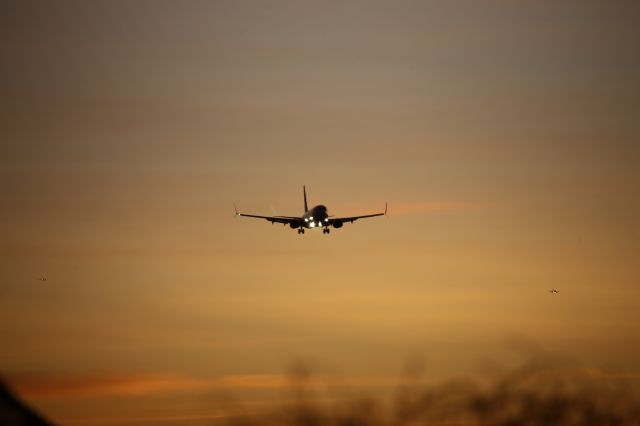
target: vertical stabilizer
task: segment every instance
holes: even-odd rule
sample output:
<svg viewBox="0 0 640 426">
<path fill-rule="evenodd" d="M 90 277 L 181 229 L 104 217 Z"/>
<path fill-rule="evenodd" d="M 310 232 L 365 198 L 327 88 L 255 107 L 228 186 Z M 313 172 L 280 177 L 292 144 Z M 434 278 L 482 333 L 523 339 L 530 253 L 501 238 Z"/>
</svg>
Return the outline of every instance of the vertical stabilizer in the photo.
<svg viewBox="0 0 640 426">
<path fill-rule="evenodd" d="M 305 214 L 308 210 L 307 198 L 306 193 L 306 188 L 304 185 L 303 188 L 304 200 L 304 204 Z"/>
</svg>

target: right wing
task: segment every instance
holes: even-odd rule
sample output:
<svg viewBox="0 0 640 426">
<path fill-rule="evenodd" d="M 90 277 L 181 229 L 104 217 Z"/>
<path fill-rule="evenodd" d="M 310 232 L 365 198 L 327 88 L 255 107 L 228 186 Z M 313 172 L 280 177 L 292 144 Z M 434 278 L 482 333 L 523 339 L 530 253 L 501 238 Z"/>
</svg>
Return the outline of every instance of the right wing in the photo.
<svg viewBox="0 0 640 426">
<path fill-rule="evenodd" d="M 265 216 L 249 214 L 240 213 L 234 205 L 236 215 L 239 216 L 247 217 L 264 219 L 272 223 L 280 223 L 285 224 L 298 223 L 302 222 L 300 217 L 282 216 Z"/>
</svg>

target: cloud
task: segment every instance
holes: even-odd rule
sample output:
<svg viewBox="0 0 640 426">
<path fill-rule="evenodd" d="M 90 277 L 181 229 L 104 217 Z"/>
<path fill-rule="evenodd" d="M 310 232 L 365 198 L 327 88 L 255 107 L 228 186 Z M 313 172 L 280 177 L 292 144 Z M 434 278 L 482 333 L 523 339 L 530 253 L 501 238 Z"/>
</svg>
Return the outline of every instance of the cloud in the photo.
<svg viewBox="0 0 640 426">
<path fill-rule="evenodd" d="M 482 205 L 484 204 L 464 202 L 411 202 L 407 203 L 389 204 L 389 215 L 417 215 L 438 212 L 443 212 L 478 209 L 486 206 Z"/>
<path fill-rule="evenodd" d="M 615 372 L 583 367 L 572 359 L 541 353 L 532 356 L 528 361 L 513 369 L 483 380 L 470 377 L 436 383 L 422 380 L 422 367 L 411 365 L 402 376 L 367 376 L 355 377 L 331 375 L 315 375 L 310 368 L 297 368 L 287 374 L 228 375 L 216 378 L 200 378 L 176 374 L 130 375 L 107 374 L 75 375 L 51 374 L 14 374 L 8 378 L 15 389 L 25 397 L 38 399 L 130 396 L 139 396 L 186 391 L 223 391 L 221 395 L 231 395 L 236 391 L 251 389 L 289 390 L 290 397 L 283 400 L 273 400 L 261 405 L 253 401 L 245 405 L 241 400 L 231 404 L 223 397 L 215 397 L 208 408 L 192 413 L 165 413 L 156 417 L 122 418 L 94 418 L 92 424 L 152 423 L 162 422 L 182 424 L 187 421 L 221 420 L 222 424 L 251 426 L 312 424 L 331 426 L 350 424 L 366 426 L 397 426 L 413 424 L 449 425 L 453 424 L 484 425 L 536 424 L 573 426 L 596 424 L 633 425 L 640 414 L 638 374 Z M 368 389 L 383 386 L 395 391 L 391 400 L 366 396 L 352 398 L 362 392 L 347 394 L 338 392 L 339 388 Z"/>
<path fill-rule="evenodd" d="M 152 393 L 176 391 L 206 387 L 206 381 L 173 374 L 139 375 L 109 374 L 53 374 L 22 373 L 8 375 L 7 380 L 20 394 L 30 397 L 46 398 L 53 397 L 84 397 L 120 395 L 124 396 L 143 395 Z"/>
<path fill-rule="evenodd" d="M 128 375 L 124 374 L 53 374 L 20 373 L 7 375 L 7 380 L 18 393 L 27 397 L 40 398 L 75 398 L 117 396 L 135 396 L 186 391 L 211 390 L 274 389 L 292 386 L 292 377 L 288 375 L 270 374 L 242 375 L 228 375 L 217 378 L 200 378 L 177 374 Z M 305 381 L 305 386 L 312 388 L 351 387 L 391 387 L 403 382 L 404 378 L 388 376 L 344 377 L 340 376 L 314 376 Z"/>
</svg>

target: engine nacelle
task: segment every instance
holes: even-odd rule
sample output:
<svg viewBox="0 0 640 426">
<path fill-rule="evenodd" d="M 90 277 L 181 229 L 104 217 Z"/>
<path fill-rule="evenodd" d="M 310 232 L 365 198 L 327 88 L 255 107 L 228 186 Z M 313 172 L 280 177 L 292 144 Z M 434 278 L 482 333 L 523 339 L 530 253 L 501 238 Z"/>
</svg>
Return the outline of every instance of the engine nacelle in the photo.
<svg viewBox="0 0 640 426">
<path fill-rule="evenodd" d="M 333 219 L 332 226 L 335 228 L 341 228 L 343 226 L 343 222 L 339 220 L 335 219 L 334 221 Z"/>
<path fill-rule="evenodd" d="M 295 221 L 291 222 L 289 223 L 291 224 L 289 224 L 292 229 L 300 228 L 301 226 L 301 222 Z"/>
</svg>

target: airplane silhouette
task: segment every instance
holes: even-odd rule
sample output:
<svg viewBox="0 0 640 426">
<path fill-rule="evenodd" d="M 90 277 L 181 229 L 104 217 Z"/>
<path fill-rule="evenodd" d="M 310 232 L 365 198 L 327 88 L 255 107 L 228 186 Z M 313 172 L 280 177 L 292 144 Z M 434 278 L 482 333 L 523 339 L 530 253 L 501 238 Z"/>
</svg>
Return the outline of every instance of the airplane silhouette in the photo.
<svg viewBox="0 0 640 426">
<path fill-rule="evenodd" d="M 552 289 L 551 289 L 548 291 L 552 294 L 558 294 L 559 292 L 560 291 L 554 288 Z"/>
<path fill-rule="evenodd" d="M 305 234 L 305 229 L 318 228 L 323 228 L 323 234 L 330 234 L 330 227 L 341 228 L 347 222 L 352 223 L 359 219 L 369 218 L 379 216 L 383 216 L 387 214 L 387 205 L 386 203 L 384 212 L 366 215 L 337 218 L 328 215 L 327 207 L 323 205 L 317 205 L 309 210 L 308 205 L 306 191 L 306 187 L 303 185 L 304 205 L 305 212 L 301 217 L 291 216 L 265 216 L 241 213 L 236 209 L 238 208 L 234 205 L 236 215 L 239 216 L 264 219 L 272 223 L 281 223 L 284 225 L 288 225 L 292 228 L 298 230 L 298 234 Z"/>
</svg>

